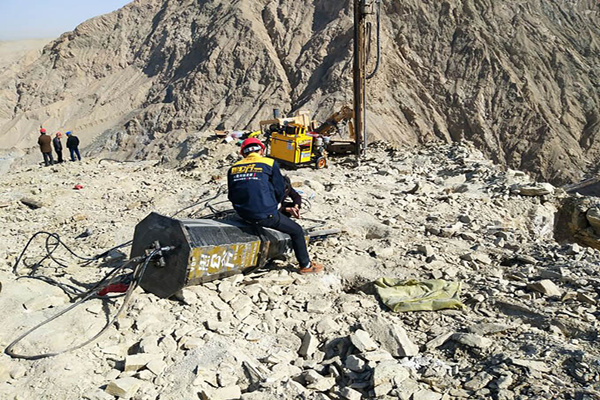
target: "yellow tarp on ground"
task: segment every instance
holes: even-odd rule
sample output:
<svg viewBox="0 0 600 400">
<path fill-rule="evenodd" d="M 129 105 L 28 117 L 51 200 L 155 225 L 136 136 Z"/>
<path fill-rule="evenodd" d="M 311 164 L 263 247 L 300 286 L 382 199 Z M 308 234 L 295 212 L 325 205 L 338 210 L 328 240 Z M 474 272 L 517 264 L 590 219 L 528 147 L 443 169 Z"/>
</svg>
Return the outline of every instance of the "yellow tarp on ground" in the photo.
<svg viewBox="0 0 600 400">
<path fill-rule="evenodd" d="M 464 305 L 459 298 L 461 286 L 461 282 L 451 282 L 443 280 L 426 280 L 422 281 L 412 280 L 402 280 L 394 278 L 379 278 L 375 283 L 375 288 L 383 303 L 395 312 L 420 311 L 432 311 L 444 309 L 462 309 Z"/>
</svg>

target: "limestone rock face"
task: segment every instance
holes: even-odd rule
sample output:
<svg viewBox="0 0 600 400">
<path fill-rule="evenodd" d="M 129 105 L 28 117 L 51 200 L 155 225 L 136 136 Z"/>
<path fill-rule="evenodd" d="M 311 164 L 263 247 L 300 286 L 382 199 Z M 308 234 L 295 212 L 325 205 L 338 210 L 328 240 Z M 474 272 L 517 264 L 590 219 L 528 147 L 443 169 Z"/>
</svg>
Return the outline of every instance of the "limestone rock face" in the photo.
<svg viewBox="0 0 600 400">
<path fill-rule="evenodd" d="M 554 232 L 555 239 L 560 242 L 576 242 L 580 244 L 598 249 L 600 249 L 600 238 L 598 224 L 597 211 L 600 206 L 600 202 L 597 198 L 587 197 L 568 197 L 563 200 L 557 215 Z"/>
<path fill-rule="evenodd" d="M 87 152 L 122 151 L 121 158 L 147 157 L 151 155 L 182 156 L 190 132 L 217 128 L 256 129 L 260 120 L 268 118 L 275 107 L 287 112 L 302 108 L 309 110 L 320 120 L 352 101 L 352 2 L 316 0 L 312 2 L 247 0 L 243 2 L 171 0 L 136 0 L 118 11 L 89 20 L 47 45 L 37 60 L 0 70 L 3 96 L 0 100 L 0 148 L 37 151 L 35 140 L 40 123 L 51 130 L 77 131 Z M 446 141 L 471 140 L 498 163 L 534 173 L 537 177 L 556 184 L 572 180 L 598 161 L 600 124 L 600 10 L 596 0 L 569 1 L 555 0 L 526 3 L 514 0 L 500 2 L 451 0 L 434 2 L 411 1 L 383 2 L 381 39 L 383 58 L 379 72 L 369 83 L 368 126 L 370 137 L 401 143 L 416 144 L 440 139 Z"/>
</svg>

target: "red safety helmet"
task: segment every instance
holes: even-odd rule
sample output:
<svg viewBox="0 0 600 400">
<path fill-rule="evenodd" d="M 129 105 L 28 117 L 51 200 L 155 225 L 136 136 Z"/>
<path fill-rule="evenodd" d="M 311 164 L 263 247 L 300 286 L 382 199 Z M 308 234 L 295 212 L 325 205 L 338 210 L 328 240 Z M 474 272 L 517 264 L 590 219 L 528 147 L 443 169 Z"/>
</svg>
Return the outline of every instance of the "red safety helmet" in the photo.
<svg viewBox="0 0 600 400">
<path fill-rule="evenodd" d="M 40 133 L 44 134 L 45 132 L 46 134 L 46 130 L 43 128 L 41 128 L 40 131 Z"/>
<path fill-rule="evenodd" d="M 244 140 L 241 146 L 241 154 L 244 156 L 250 153 L 251 152 L 258 151 L 262 149 L 263 150 L 265 149 L 265 145 L 258 139 L 254 137 Z"/>
</svg>

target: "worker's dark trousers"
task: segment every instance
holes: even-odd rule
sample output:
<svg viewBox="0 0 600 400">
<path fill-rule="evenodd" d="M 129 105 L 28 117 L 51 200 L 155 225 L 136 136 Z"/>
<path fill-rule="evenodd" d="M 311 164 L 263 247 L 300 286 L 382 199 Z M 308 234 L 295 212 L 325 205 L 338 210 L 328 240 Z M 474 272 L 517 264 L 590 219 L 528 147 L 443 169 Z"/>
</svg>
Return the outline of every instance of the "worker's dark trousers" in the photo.
<svg viewBox="0 0 600 400">
<path fill-rule="evenodd" d="M 69 148 L 70 152 L 71 161 L 76 161 L 76 156 L 78 160 L 82 160 L 81 159 L 80 153 L 78 148 Z"/>
<path fill-rule="evenodd" d="M 271 228 L 290 235 L 294 252 L 301 268 L 306 267 L 310 265 L 310 260 L 302 227 L 280 212 L 268 218 L 254 222 L 256 225 Z"/>
<path fill-rule="evenodd" d="M 53 164 L 53 159 L 52 152 L 47 152 L 49 153 L 42 153 L 43 155 L 45 166 L 48 166 Z"/>
</svg>

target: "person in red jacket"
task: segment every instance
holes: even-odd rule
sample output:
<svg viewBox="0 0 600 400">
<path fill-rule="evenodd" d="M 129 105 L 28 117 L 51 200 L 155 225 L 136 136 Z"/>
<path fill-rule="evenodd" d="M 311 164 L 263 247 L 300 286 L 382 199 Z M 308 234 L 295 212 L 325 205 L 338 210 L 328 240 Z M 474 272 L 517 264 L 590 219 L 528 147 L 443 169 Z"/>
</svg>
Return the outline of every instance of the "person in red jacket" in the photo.
<svg viewBox="0 0 600 400">
<path fill-rule="evenodd" d="M 283 199 L 285 186 L 283 177 L 276 161 L 263 156 L 265 147 L 260 140 L 253 138 L 248 138 L 241 144 L 241 153 L 244 158 L 233 165 L 228 172 L 228 198 L 232 203 L 237 214 L 243 219 L 250 224 L 274 229 L 290 235 L 295 255 L 299 263 L 300 268 L 299 272 L 303 274 L 321 272 L 324 266 L 310 260 L 302 227 L 280 212 L 279 205 Z"/>
<path fill-rule="evenodd" d="M 52 165 L 54 161 L 52 154 L 52 146 L 51 144 L 52 140 L 50 136 L 46 134 L 46 130 L 42 127 L 40 130 L 40 135 L 38 139 L 38 144 L 43 155 L 45 166 Z"/>
</svg>

